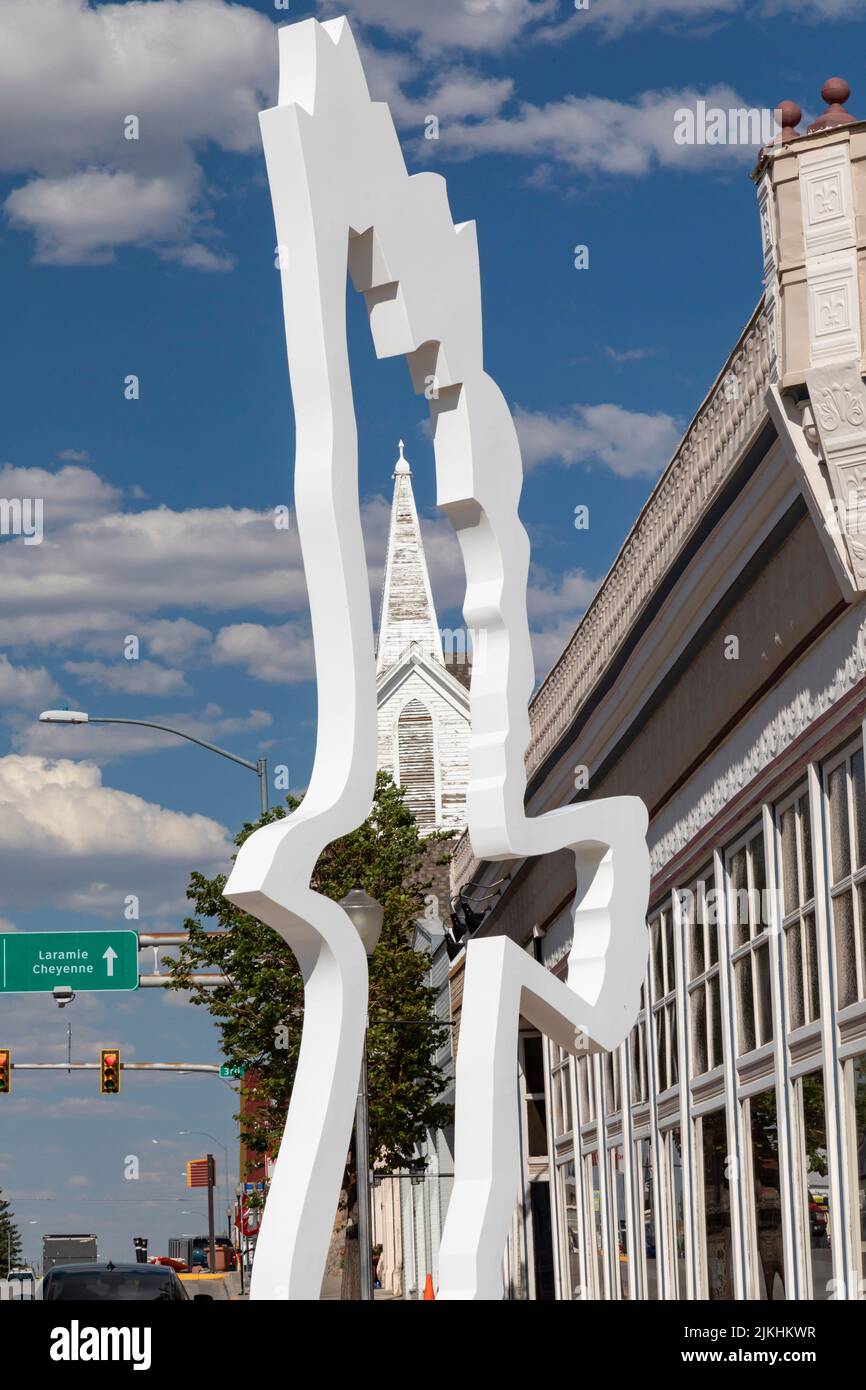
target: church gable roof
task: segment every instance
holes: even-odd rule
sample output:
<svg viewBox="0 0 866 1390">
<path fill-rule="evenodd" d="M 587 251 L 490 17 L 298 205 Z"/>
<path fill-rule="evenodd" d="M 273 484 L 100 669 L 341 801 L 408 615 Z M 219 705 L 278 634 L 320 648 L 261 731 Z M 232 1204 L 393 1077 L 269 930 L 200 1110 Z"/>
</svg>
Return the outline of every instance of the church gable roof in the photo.
<svg viewBox="0 0 866 1390">
<path fill-rule="evenodd" d="M 377 683 L 377 704 L 381 706 L 392 698 L 395 694 L 414 673 L 418 673 L 434 691 L 444 698 L 468 720 L 470 708 L 469 693 L 465 686 L 453 676 L 446 666 L 430 659 L 420 646 L 411 643 L 399 655 L 396 661 L 380 674 Z"/>
</svg>

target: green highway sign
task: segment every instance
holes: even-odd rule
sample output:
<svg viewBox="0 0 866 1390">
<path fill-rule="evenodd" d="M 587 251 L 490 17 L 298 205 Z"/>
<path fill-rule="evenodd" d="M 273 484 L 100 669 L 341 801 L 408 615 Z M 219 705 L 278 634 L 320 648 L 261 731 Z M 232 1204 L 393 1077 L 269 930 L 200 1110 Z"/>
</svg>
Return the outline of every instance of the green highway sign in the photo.
<svg viewBox="0 0 866 1390">
<path fill-rule="evenodd" d="M 241 1078 L 245 1076 L 246 1072 L 246 1065 L 241 1065 L 222 1064 L 219 1071 L 219 1075 L 224 1078 Z"/>
<path fill-rule="evenodd" d="M 51 992 L 58 986 L 67 986 L 78 992 L 113 990 L 129 991 L 138 988 L 138 937 L 136 932 L 127 930 L 100 931 L 0 933 L 0 992 Z"/>
</svg>

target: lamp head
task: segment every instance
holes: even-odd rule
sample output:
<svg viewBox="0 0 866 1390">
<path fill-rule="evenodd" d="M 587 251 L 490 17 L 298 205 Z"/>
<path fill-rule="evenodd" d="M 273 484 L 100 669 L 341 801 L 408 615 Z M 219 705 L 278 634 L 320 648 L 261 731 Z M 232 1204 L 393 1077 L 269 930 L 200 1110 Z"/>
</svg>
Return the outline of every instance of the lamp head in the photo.
<svg viewBox="0 0 866 1390">
<path fill-rule="evenodd" d="M 367 956 L 371 957 L 380 937 L 384 916 L 384 907 L 364 891 L 360 886 L 356 886 L 340 901 L 340 905 L 348 915 L 359 934 Z"/>
</svg>

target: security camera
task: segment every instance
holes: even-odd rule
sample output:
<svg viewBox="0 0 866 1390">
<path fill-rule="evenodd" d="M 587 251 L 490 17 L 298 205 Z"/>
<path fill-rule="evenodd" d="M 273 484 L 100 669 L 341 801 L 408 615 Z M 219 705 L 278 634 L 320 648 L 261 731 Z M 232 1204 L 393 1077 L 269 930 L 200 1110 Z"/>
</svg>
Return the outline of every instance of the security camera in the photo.
<svg viewBox="0 0 866 1390">
<path fill-rule="evenodd" d="M 74 1000 L 76 996 L 70 986 L 59 985 L 54 987 L 53 992 L 53 996 L 58 1005 L 61 1009 Z"/>
</svg>

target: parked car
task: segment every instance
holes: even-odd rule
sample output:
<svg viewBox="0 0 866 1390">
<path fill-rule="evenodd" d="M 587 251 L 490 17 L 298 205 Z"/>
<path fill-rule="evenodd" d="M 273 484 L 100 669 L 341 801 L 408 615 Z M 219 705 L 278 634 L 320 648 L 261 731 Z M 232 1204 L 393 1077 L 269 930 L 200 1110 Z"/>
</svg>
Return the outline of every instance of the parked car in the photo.
<svg viewBox="0 0 866 1390">
<path fill-rule="evenodd" d="M 41 1296 L 43 1300 L 58 1301 L 190 1301 L 190 1296 L 173 1269 L 160 1265 L 138 1264 L 116 1264 L 109 1262 L 84 1265 L 57 1266 L 47 1273 L 42 1282 Z M 194 1299 L 210 1299 L 210 1294 L 195 1294 Z"/>
</svg>

